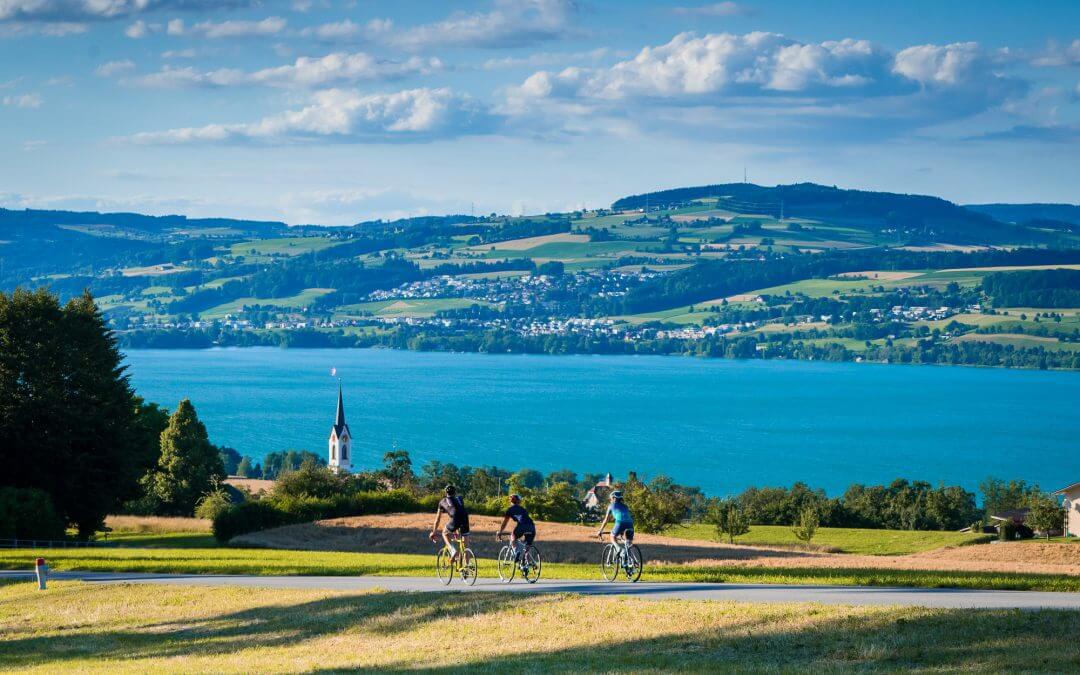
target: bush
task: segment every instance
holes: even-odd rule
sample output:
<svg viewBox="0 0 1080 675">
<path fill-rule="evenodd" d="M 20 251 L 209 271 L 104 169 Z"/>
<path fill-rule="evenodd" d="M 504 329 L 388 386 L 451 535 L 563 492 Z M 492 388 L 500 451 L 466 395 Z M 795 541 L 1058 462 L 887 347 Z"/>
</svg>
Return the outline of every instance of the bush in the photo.
<svg viewBox="0 0 1080 675">
<path fill-rule="evenodd" d="M 670 479 L 662 475 L 655 477 L 647 486 L 635 478 L 629 479 L 624 487 L 625 501 L 633 513 L 635 529 L 645 533 L 660 533 L 681 522 L 688 515 L 690 500 Z"/>
<path fill-rule="evenodd" d="M 1016 539 L 1018 530 L 1016 523 L 1010 520 L 1006 520 L 1001 522 L 998 526 L 998 538 L 1002 541 L 1012 541 Z"/>
<path fill-rule="evenodd" d="M 816 508 L 809 506 L 802 510 L 797 521 L 793 525 L 792 530 L 797 539 L 805 543 L 809 543 L 815 535 L 820 522 L 820 518 Z"/>
<path fill-rule="evenodd" d="M 21 488 L 5 487 L 0 489 L 0 538 L 33 539 L 63 539 L 65 535 L 65 524 L 57 514 L 50 496 L 44 491 L 31 488 Z"/>
<path fill-rule="evenodd" d="M 351 478 L 347 475 L 334 473 L 330 468 L 311 462 L 305 462 L 300 468 L 293 470 L 289 469 L 281 472 L 274 485 L 271 497 L 284 497 L 299 498 L 304 497 L 329 498 L 348 495 L 353 490 Z"/>
<path fill-rule="evenodd" d="M 288 514 L 268 500 L 260 500 L 241 503 L 233 505 L 218 514 L 213 521 L 212 530 L 216 539 L 221 542 L 226 542 L 233 538 L 242 534 L 278 527 L 289 523 Z"/>
<path fill-rule="evenodd" d="M 710 500 L 706 512 L 705 521 L 713 525 L 716 529 L 718 538 L 722 538 L 726 535 L 729 539 L 729 543 L 733 543 L 735 537 L 748 533 L 750 529 L 749 519 L 739 505 L 738 501 L 732 498 Z"/>
<path fill-rule="evenodd" d="M 197 518 L 213 520 L 220 514 L 232 506 L 233 501 L 225 490 L 218 489 L 209 493 L 200 500 L 197 505 L 194 513 Z"/>
</svg>

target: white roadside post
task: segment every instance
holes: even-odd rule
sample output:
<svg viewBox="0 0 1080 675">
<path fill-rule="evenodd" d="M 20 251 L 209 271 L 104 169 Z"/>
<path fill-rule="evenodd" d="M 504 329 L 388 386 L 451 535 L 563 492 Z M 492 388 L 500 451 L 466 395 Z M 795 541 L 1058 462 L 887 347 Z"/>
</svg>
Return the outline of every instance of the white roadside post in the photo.
<svg viewBox="0 0 1080 675">
<path fill-rule="evenodd" d="M 44 558 L 37 558 L 36 561 L 35 568 L 39 590 L 45 590 L 47 581 L 48 571 L 48 567 Z"/>
</svg>

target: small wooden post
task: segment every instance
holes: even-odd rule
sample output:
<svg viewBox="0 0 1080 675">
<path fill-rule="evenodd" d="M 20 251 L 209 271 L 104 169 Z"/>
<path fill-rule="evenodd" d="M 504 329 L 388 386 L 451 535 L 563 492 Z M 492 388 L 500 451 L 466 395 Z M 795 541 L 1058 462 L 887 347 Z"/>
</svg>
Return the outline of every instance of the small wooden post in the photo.
<svg viewBox="0 0 1080 675">
<path fill-rule="evenodd" d="M 46 590 L 47 577 L 48 573 L 48 567 L 44 558 L 36 558 L 35 569 L 39 590 Z"/>
</svg>

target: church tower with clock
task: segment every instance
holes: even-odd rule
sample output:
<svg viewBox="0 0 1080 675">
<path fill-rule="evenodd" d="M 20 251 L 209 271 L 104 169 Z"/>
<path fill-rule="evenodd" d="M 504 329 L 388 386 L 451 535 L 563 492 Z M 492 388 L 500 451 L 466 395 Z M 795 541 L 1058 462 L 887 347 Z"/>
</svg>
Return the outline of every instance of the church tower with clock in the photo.
<svg viewBox="0 0 1080 675">
<path fill-rule="evenodd" d="M 331 429 L 328 443 L 329 447 L 328 465 L 336 473 L 344 472 L 351 473 L 351 434 L 345 418 L 341 385 L 339 381 L 339 392 L 335 422 Z"/>
</svg>

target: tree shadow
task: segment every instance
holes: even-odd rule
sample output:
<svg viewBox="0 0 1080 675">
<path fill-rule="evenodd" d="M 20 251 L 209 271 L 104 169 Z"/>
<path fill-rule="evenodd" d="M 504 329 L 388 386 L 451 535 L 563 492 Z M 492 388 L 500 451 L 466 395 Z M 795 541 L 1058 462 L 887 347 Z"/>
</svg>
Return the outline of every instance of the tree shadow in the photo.
<svg viewBox="0 0 1080 675">
<path fill-rule="evenodd" d="M 400 633 L 443 618 L 492 612 L 505 605 L 506 598 L 494 593 L 366 593 L 334 596 L 292 605 L 276 604 L 208 617 L 144 624 L 137 630 L 95 631 L 90 623 L 68 626 L 71 631 L 64 634 L 0 640 L 0 669 L 17 669 L 37 665 L 59 665 L 66 661 L 100 654 L 124 660 L 226 654 L 242 649 L 296 645 L 307 639 L 345 632 L 358 628 L 384 635 Z"/>
</svg>

